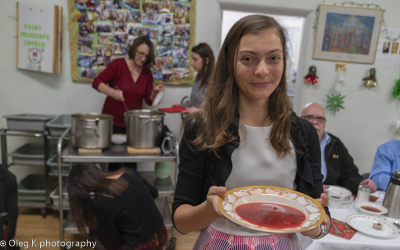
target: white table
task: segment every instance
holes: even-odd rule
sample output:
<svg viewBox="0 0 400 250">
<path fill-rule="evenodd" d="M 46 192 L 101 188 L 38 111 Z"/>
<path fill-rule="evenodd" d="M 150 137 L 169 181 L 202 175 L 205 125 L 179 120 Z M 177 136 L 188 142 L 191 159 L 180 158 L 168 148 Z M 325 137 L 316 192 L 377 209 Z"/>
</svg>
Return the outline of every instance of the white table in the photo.
<svg viewBox="0 0 400 250">
<path fill-rule="evenodd" d="M 346 239 L 330 234 L 327 235 L 323 238 L 318 240 L 313 240 L 307 237 L 298 236 L 301 243 L 303 249 L 310 250 L 352 250 L 357 249 L 368 250 L 393 249 L 400 250 L 400 236 L 393 238 L 381 238 L 370 236 L 361 232 L 357 232 L 350 240 Z M 341 221 L 346 222 L 347 216 L 354 214 L 360 214 L 359 210 L 352 207 L 336 208 L 337 209 L 330 208 L 331 217 Z M 382 196 L 380 195 L 380 199 L 376 201 L 378 204 L 382 202 Z M 382 215 L 380 218 L 385 219 L 390 218 Z"/>
</svg>

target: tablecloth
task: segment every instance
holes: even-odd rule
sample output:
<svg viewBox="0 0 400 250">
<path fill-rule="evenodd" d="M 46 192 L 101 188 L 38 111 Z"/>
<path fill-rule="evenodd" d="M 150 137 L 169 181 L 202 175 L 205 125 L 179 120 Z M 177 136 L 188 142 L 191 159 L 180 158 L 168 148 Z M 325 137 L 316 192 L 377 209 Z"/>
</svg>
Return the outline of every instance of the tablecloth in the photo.
<svg viewBox="0 0 400 250">
<path fill-rule="evenodd" d="M 367 235 L 360 232 L 357 232 L 350 240 L 335 236 L 336 235 L 329 234 L 323 238 L 318 240 L 312 240 L 311 238 L 302 236 L 303 235 L 298 234 L 298 238 L 304 250 L 352 250 L 356 249 L 369 250 L 400 250 L 400 236 L 393 238 L 380 238 Z M 340 221 L 346 222 L 347 216 L 354 214 L 360 214 L 359 210 L 355 208 L 353 203 L 353 206 L 349 206 L 336 208 L 330 208 L 331 217 Z M 383 200 L 384 195 L 380 193 L 376 195 L 380 198 L 376 201 L 380 205 Z M 391 221 L 389 217 L 383 215 L 379 218 Z"/>
</svg>

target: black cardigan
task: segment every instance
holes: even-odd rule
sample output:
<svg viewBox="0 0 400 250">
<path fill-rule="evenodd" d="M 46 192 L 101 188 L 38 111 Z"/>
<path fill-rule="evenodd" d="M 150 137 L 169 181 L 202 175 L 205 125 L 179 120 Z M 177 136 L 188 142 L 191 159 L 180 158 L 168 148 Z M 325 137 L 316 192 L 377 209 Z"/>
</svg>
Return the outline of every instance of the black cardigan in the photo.
<svg viewBox="0 0 400 250">
<path fill-rule="evenodd" d="M 196 151 L 190 142 L 196 137 L 197 129 L 195 125 L 190 129 L 188 125 L 185 129 L 180 145 L 179 150 L 180 163 L 179 166 L 179 174 L 175 192 L 174 201 L 172 205 L 172 219 L 174 222 L 174 213 L 179 206 L 184 204 L 197 205 L 205 201 L 208 191 L 211 186 L 224 186 L 232 168 L 231 156 L 233 152 L 238 146 L 238 141 L 227 144 L 219 151 L 220 158 L 216 157 L 213 152 Z M 321 157 L 320 146 L 317 132 L 311 123 L 299 117 L 293 113 L 291 117 L 291 135 L 296 153 L 297 172 L 295 178 L 296 190 L 314 198 L 319 198 L 323 190 L 321 167 Z M 238 128 L 234 126 L 230 129 L 238 134 Z M 325 211 L 329 215 L 328 207 L 325 207 Z"/>
</svg>

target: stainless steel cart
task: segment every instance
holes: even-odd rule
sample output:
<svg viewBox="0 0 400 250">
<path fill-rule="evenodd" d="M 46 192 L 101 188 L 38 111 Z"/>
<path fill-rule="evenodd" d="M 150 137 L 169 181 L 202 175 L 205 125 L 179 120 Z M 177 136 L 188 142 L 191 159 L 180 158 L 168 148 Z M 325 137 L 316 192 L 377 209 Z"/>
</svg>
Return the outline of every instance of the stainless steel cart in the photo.
<svg viewBox="0 0 400 250">
<path fill-rule="evenodd" d="M 24 194 L 19 194 L 18 201 L 18 206 L 20 207 L 41 208 L 41 213 L 44 218 L 47 213 L 47 209 L 51 208 L 51 204 L 49 195 L 50 193 L 50 182 L 48 170 L 46 163 L 49 154 L 48 133 L 46 130 L 38 131 L 29 131 L 6 129 L 0 129 L 1 155 L 2 164 L 7 168 L 13 165 L 22 165 L 43 168 L 43 181 L 40 177 L 40 183 L 36 183 L 44 186 L 39 190 L 23 190 Z M 7 138 L 8 136 L 21 137 L 32 137 L 42 139 L 42 142 L 36 143 L 27 143 L 13 152 L 8 154 Z M 12 157 L 12 162 L 8 162 L 8 155 Z M 26 176 L 30 178 L 35 176 Z"/>
<path fill-rule="evenodd" d="M 103 150 L 101 154 L 83 154 L 78 152 L 77 148 L 73 147 L 70 142 L 66 147 L 62 147 L 63 142 L 70 131 L 68 127 L 60 137 L 57 144 L 58 166 L 58 173 L 63 173 L 62 172 L 62 163 L 80 163 L 85 162 L 100 163 L 121 162 L 119 163 L 138 162 L 175 162 L 175 168 L 167 181 L 157 182 L 155 172 L 140 172 L 143 177 L 148 181 L 156 186 L 159 191 L 159 197 L 156 201 L 156 204 L 164 218 L 164 223 L 167 229 L 172 229 L 172 237 L 169 242 L 167 250 L 175 248 L 175 230 L 174 230 L 168 205 L 168 197 L 172 197 L 174 193 L 177 175 L 178 157 L 178 143 L 174 143 L 176 148 L 174 155 L 136 155 L 128 154 L 126 144 L 115 145 L 113 144 L 108 148 Z M 77 231 L 68 215 L 64 223 L 64 201 L 64 199 L 68 199 L 66 189 L 63 189 L 63 176 L 59 174 L 58 179 L 58 187 L 60 228 L 60 241 L 64 241 L 64 233 L 77 233 Z"/>
</svg>

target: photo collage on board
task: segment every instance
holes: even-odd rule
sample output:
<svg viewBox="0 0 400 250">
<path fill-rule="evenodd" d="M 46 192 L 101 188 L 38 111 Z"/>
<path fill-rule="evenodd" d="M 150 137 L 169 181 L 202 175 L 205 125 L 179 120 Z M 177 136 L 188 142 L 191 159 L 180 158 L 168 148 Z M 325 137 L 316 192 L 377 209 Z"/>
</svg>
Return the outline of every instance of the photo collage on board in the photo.
<svg viewBox="0 0 400 250">
<path fill-rule="evenodd" d="M 154 46 L 155 56 L 155 62 L 151 69 L 155 80 L 159 80 L 166 83 L 189 77 L 189 60 L 188 53 L 191 47 L 190 40 L 191 25 L 189 16 L 191 11 L 191 5 L 190 0 L 177 1 L 135 0 L 89 0 L 85 3 L 75 0 L 76 7 L 79 11 L 74 21 L 79 24 L 79 32 L 77 42 L 78 47 L 77 66 L 80 77 L 94 78 L 104 70 L 107 65 L 115 59 L 128 56 L 129 47 L 137 37 L 144 35 L 150 38 Z"/>
</svg>

